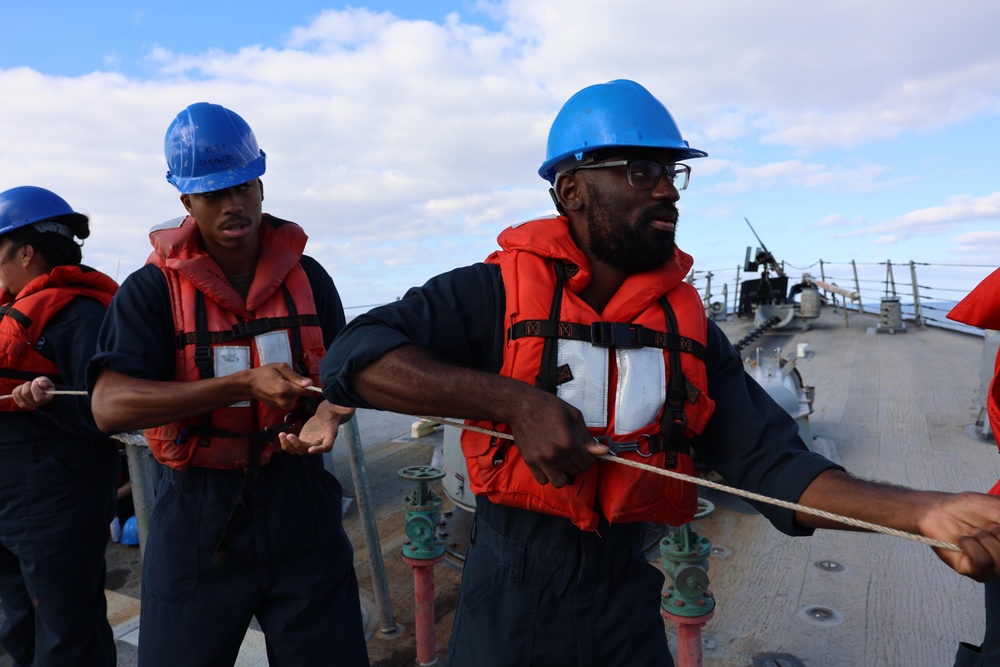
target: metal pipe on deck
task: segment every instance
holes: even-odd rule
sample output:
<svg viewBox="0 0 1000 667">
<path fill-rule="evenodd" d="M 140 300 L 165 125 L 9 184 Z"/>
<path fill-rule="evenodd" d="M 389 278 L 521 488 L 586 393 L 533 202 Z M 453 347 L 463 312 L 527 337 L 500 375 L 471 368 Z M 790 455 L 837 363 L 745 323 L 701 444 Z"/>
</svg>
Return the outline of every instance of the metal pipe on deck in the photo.
<svg viewBox="0 0 1000 667">
<path fill-rule="evenodd" d="M 693 618 L 671 614 L 665 610 L 661 610 L 662 615 L 675 623 L 677 631 L 677 667 L 703 667 L 703 652 L 702 629 L 714 615 L 714 609 L 703 616 Z"/>
<path fill-rule="evenodd" d="M 434 566 L 444 560 L 444 555 L 430 561 L 410 558 L 403 556 L 404 562 L 413 568 L 414 576 L 414 607 L 416 650 L 416 663 L 418 667 L 435 667 L 440 664 L 436 651 L 435 618 L 435 599 Z"/>
<path fill-rule="evenodd" d="M 914 321 L 917 326 L 924 327 L 925 325 L 922 313 L 920 298 L 919 287 L 917 280 L 915 264 L 912 260 L 909 263 L 913 289 Z"/>
<path fill-rule="evenodd" d="M 821 280 L 817 280 L 808 274 L 803 274 L 803 281 L 821 288 L 826 291 L 841 295 L 846 299 L 853 301 L 860 301 L 860 296 L 858 292 L 845 289 L 838 286 Z"/>
<path fill-rule="evenodd" d="M 153 455 L 144 436 L 140 431 L 119 433 L 111 437 L 124 444 L 131 487 L 140 551 L 140 557 L 144 557 L 144 550 L 149 530 L 149 520 L 154 505 L 156 488 L 162 475 L 162 467 Z"/>
<path fill-rule="evenodd" d="M 859 294 L 858 303 L 858 309 L 860 313 L 864 313 L 863 300 L 860 299 L 860 287 L 857 270 L 856 264 L 855 260 L 851 260 L 851 264 L 852 268 L 856 292 Z"/>
<path fill-rule="evenodd" d="M 382 639 L 397 636 L 403 629 L 395 623 L 386 574 L 365 464 L 364 454 L 356 417 L 342 425 L 348 445 L 347 449 L 359 512 L 361 518 L 376 605 L 379 616 L 379 632 Z"/>
</svg>

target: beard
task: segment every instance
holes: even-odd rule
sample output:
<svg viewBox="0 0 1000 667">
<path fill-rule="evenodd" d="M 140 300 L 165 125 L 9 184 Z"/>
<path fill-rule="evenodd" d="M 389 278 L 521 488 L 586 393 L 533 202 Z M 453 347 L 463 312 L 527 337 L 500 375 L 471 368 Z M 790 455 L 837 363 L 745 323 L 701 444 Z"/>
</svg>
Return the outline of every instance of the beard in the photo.
<svg viewBox="0 0 1000 667">
<path fill-rule="evenodd" d="M 674 231 L 658 230 L 652 226 L 652 221 L 659 219 L 674 220 L 675 227 L 680 216 L 673 202 L 658 203 L 643 212 L 630 222 L 625 212 L 627 208 L 620 199 L 601 194 L 597 188 L 588 183 L 589 204 L 588 217 L 589 249 L 600 261 L 633 274 L 654 269 L 673 259 L 676 247 Z"/>
</svg>

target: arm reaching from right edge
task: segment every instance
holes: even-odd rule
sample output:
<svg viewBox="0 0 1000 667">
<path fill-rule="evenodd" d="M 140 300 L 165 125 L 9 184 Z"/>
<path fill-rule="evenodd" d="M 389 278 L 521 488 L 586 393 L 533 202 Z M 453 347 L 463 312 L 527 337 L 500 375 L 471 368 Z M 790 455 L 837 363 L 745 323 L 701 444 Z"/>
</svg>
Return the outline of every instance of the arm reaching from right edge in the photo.
<svg viewBox="0 0 1000 667">
<path fill-rule="evenodd" d="M 938 557 L 954 570 L 977 581 L 984 582 L 1000 577 L 1000 497 L 976 493 L 951 493 L 917 490 L 858 479 L 838 470 L 828 470 L 816 477 L 802 495 L 799 502 L 803 505 L 956 544 L 962 552 L 935 548 Z M 844 529 L 845 525 L 806 513 L 796 513 L 796 521 L 805 526 Z"/>
</svg>

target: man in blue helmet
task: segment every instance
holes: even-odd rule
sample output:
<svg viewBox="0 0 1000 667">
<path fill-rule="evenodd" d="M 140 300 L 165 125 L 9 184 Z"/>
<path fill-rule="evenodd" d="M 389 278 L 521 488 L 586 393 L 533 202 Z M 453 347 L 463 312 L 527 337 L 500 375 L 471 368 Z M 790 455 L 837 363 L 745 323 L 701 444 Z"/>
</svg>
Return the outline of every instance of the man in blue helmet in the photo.
<svg viewBox="0 0 1000 667">
<path fill-rule="evenodd" d="M 318 455 L 331 450 L 340 422 L 354 412 L 323 401 L 312 390 L 324 352 L 345 322 L 341 301 L 331 278 L 316 261 L 303 254 L 307 234 L 296 224 L 262 213 L 265 156 L 248 124 L 238 114 L 216 104 L 196 103 L 180 112 L 166 131 L 167 180 L 177 188 L 187 215 L 154 227 L 149 235 L 154 248 L 145 267 L 127 277 L 105 320 L 89 371 L 95 418 L 104 429 L 142 429 L 164 472 L 156 491 L 143 564 L 139 657 L 141 666 L 233 665 L 252 616 L 261 624 L 271 665 L 368 665 L 352 549 L 341 524 L 342 489 Z M 286 440 L 312 415 L 311 447 Z"/>
<path fill-rule="evenodd" d="M 0 643 L 17 665 L 31 665 L 115 667 L 116 651 L 105 598 L 105 555 L 114 508 L 119 454 L 112 440 L 98 429 L 91 414 L 89 397 L 63 393 L 84 390 L 86 370 L 105 312 L 118 286 L 109 276 L 81 264 L 80 240 L 90 236 L 89 217 L 73 210 L 63 198 L 44 187 L 19 186 L 0 193 L 0 603 L 5 618 L 0 628 Z"/>
<path fill-rule="evenodd" d="M 951 495 L 892 488 L 858 480 L 803 445 L 795 423 L 745 372 L 740 358 L 719 328 L 706 318 L 699 295 L 683 279 L 693 262 L 674 242 L 679 194 L 687 185 L 691 168 L 678 161 L 707 155 L 688 146 L 666 108 L 638 83 L 621 80 L 584 88 L 565 103 L 551 127 L 547 156 L 538 173 L 550 183 L 559 215 L 516 225 L 500 233 L 498 250 L 484 262 L 437 276 L 399 301 L 370 311 L 345 328 L 325 357 L 321 372 L 325 396 L 338 404 L 469 419 L 511 439 L 463 430 L 462 447 L 477 508 L 447 660 L 452 667 L 625 665 L 665 667 L 672 664 L 660 611 L 662 574 L 644 557 L 642 533 L 648 520 L 680 525 L 691 518 L 697 500 L 693 488 L 594 457 L 610 453 L 674 470 L 691 471 L 692 449 L 734 486 L 958 543 L 965 551 L 941 556 L 957 571 L 983 580 L 1000 575 L 1000 502 L 980 494 Z M 779 530 L 795 536 L 835 524 L 767 504 L 759 508 Z"/>
</svg>

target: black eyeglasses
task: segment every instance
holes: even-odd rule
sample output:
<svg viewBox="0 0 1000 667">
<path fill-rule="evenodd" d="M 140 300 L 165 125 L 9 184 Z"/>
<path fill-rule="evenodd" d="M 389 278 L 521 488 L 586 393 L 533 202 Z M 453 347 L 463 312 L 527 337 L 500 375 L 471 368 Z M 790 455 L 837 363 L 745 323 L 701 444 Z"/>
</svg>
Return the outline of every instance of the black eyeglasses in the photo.
<svg viewBox="0 0 1000 667">
<path fill-rule="evenodd" d="M 636 189 L 645 190 L 654 188 L 664 174 L 678 191 L 685 190 L 689 184 L 690 176 L 690 167 L 685 164 L 662 164 L 654 161 L 641 159 L 633 160 L 618 160 L 576 167 L 572 171 L 583 169 L 594 169 L 621 166 L 627 166 L 627 176 L 629 184 Z"/>
</svg>

